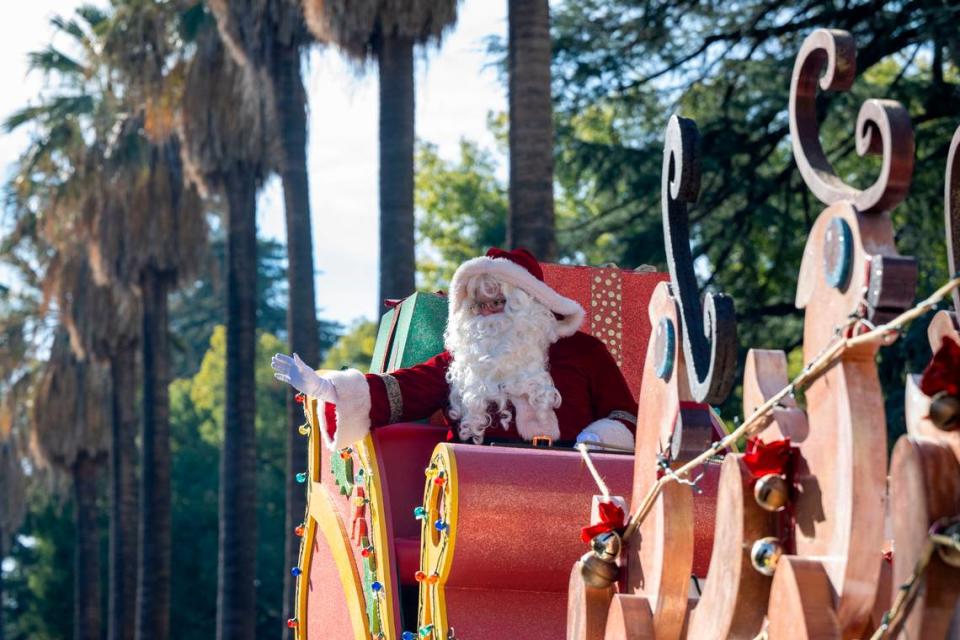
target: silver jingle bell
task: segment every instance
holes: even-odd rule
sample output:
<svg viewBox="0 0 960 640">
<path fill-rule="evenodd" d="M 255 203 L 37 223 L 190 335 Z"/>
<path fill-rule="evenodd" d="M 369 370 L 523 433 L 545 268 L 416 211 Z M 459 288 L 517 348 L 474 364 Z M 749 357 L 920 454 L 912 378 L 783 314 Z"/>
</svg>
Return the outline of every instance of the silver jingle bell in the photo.
<svg viewBox="0 0 960 640">
<path fill-rule="evenodd" d="M 601 560 L 593 551 L 585 553 L 580 559 L 581 569 L 581 575 L 588 586 L 599 589 L 604 589 L 609 587 L 619 578 L 619 567 L 613 562 Z"/>
<path fill-rule="evenodd" d="M 932 423 L 941 430 L 948 431 L 954 431 L 960 428 L 960 396 L 954 396 L 948 395 L 943 391 L 933 396 L 929 410 L 929 417 Z"/>
<path fill-rule="evenodd" d="M 758 479 L 754 486 L 754 497 L 758 505 L 765 510 L 771 512 L 778 512 L 784 509 L 789 500 L 789 489 L 785 480 L 780 474 L 767 474 Z"/>
<path fill-rule="evenodd" d="M 950 545 L 941 544 L 937 546 L 937 551 L 940 558 L 944 563 L 955 568 L 960 568 L 960 522 L 955 522 L 949 525 L 939 532 L 941 536 L 952 538 L 954 544 Z"/>
<path fill-rule="evenodd" d="M 766 576 L 773 576 L 776 566 L 784 550 L 782 544 L 778 538 L 774 537 L 765 537 L 755 541 L 751 548 L 750 557 L 752 565 L 757 571 Z"/>
<path fill-rule="evenodd" d="M 619 555 L 621 548 L 621 538 L 615 531 L 600 533 L 591 540 L 590 545 L 592 552 L 601 560 L 607 562 L 614 562 Z"/>
</svg>

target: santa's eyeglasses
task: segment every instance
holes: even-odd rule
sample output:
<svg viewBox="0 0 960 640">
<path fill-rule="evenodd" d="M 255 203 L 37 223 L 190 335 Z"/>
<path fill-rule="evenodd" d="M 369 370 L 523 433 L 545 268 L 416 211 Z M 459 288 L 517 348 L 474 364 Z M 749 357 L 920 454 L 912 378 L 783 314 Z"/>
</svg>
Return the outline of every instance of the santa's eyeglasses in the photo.
<svg viewBox="0 0 960 640">
<path fill-rule="evenodd" d="M 504 298 L 500 298 L 490 301 L 476 302 L 471 305 L 471 309 L 475 312 L 494 311 L 500 311 L 505 307 L 506 301 Z"/>
</svg>

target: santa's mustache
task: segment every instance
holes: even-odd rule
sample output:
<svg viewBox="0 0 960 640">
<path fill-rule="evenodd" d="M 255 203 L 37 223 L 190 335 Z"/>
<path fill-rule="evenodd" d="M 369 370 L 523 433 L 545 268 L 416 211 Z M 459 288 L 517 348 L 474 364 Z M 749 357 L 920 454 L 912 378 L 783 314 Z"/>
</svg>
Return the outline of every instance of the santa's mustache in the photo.
<svg viewBox="0 0 960 640">
<path fill-rule="evenodd" d="M 498 336 L 502 335 L 508 331 L 513 324 L 513 319 L 505 313 L 501 313 L 488 316 L 477 316 L 466 320 L 466 334 L 478 338 L 484 338 Z"/>
</svg>

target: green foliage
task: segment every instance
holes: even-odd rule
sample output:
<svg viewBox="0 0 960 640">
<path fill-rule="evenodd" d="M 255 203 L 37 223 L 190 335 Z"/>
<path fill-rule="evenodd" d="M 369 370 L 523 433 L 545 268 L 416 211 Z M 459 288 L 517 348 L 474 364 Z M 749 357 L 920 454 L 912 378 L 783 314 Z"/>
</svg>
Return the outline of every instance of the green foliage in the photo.
<svg viewBox="0 0 960 640">
<path fill-rule="evenodd" d="M 495 174 L 499 161 L 493 154 L 466 140 L 460 140 L 460 158 L 455 161 L 446 161 L 438 155 L 436 145 L 420 141 L 416 151 L 415 202 L 417 209 L 418 247 L 428 246 L 418 254 L 419 289 L 434 290 L 447 287 L 457 265 L 468 259 L 480 255 L 490 246 L 502 246 L 505 240 L 508 199 L 506 188 Z"/>
<path fill-rule="evenodd" d="M 218 472 L 223 434 L 225 343 L 225 328 L 218 325 L 213 332 L 209 348 L 196 375 L 191 378 L 174 380 L 170 387 L 173 465 L 173 558 L 171 623 L 179 638 L 209 638 L 216 611 L 218 520 Z M 274 335 L 262 331 L 258 338 L 256 367 L 257 393 L 256 404 L 258 548 L 257 552 L 258 608 L 258 637 L 272 637 L 280 623 L 284 530 L 285 488 L 285 390 L 273 377 L 269 362 L 272 355 L 283 348 L 283 343 Z"/>
<path fill-rule="evenodd" d="M 216 611 L 218 532 L 218 485 L 219 449 L 201 434 L 207 426 L 205 413 L 196 406 L 191 397 L 200 383 L 195 379 L 183 378 L 174 380 L 170 387 L 172 474 L 172 562 L 171 585 L 173 604 L 171 608 L 171 627 L 179 638 L 209 638 Z M 206 395 L 197 389 L 198 395 L 213 396 L 212 391 Z"/>
<path fill-rule="evenodd" d="M 28 510 L 25 521 L 3 566 L 4 598 L 4 620 L 7 625 L 6 640 L 56 640 L 70 637 L 73 631 L 73 600 L 69 595 L 73 592 L 74 560 L 74 528 L 72 510 L 69 504 L 65 505 L 50 493 L 35 486 L 28 498 Z"/>
<path fill-rule="evenodd" d="M 345 368 L 353 368 L 363 371 L 368 371 L 373 354 L 376 338 L 378 325 L 372 321 L 358 320 L 345 332 L 329 350 L 321 368 L 339 370 Z"/>
<path fill-rule="evenodd" d="M 225 329 L 220 325 L 215 328 L 199 371 L 193 377 L 175 379 L 170 386 L 172 473 L 172 583 L 171 629 L 176 638 L 204 640 L 210 637 L 216 618 L 219 476 L 224 400 Z M 29 494 L 27 517 L 6 564 L 11 570 L 3 572 L 8 637 L 15 640 L 69 638 L 72 632 L 73 522 L 70 506 L 59 505 L 48 492 L 34 490 Z M 262 331 L 258 338 L 257 365 L 257 441 L 258 592 L 257 637 L 274 637 L 280 625 L 284 551 L 285 467 L 285 387 L 273 379 L 269 363 L 271 355 L 283 349 L 283 343 L 273 335 Z M 103 570 L 107 565 L 104 545 Z"/>
</svg>

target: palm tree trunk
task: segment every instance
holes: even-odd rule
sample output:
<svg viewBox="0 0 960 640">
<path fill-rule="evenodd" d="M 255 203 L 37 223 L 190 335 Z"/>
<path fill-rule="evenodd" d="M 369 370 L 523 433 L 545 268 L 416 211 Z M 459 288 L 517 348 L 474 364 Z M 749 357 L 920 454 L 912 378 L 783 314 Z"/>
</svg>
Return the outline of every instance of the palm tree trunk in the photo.
<svg viewBox="0 0 960 640">
<path fill-rule="evenodd" d="M 172 283 L 168 275 L 147 268 L 141 279 L 143 302 L 142 336 L 143 362 L 143 422 L 140 494 L 141 506 L 139 528 L 140 550 L 138 564 L 136 635 L 138 640 L 167 639 L 169 634 L 171 530 L 169 395 L 169 356 L 167 295 Z"/>
<path fill-rule="evenodd" d="M 270 73 L 278 117 L 281 148 L 281 175 L 284 192 L 287 235 L 289 300 L 287 326 L 291 350 L 314 367 L 319 361 L 319 333 L 316 315 L 312 238 L 306 152 L 307 137 L 306 96 L 302 81 L 300 49 L 295 45 L 275 42 Z M 284 566 L 288 568 L 297 564 L 300 540 L 291 531 L 303 520 L 306 507 L 306 496 L 303 486 L 295 481 L 295 475 L 304 469 L 307 461 L 307 440 L 297 431 L 304 419 L 302 407 L 294 402 L 292 393 L 287 395 L 287 458 L 285 538 Z M 285 570 L 281 620 L 291 619 L 296 579 Z M 289 638 L 291 630 L 284 623 L 283 632 Z"/>
<path fill-rule="evenodd" d="M 110 360 L 112 384 L 112 412 L 110 466 L 110 494 L 111 504 L 109 534 L 109 613 L 108 640 L 130 640 L 134 639 L 137 571 L 137 528 L 138 506 L 136 471 L 136 368 L 135 344 L 120 347 Z"/>
<path fill-rule="evenodd" d="M 227 201 L 227 249 L 226 386 L 224 432 L 220 477 L 220 527 L 219 536 L 217 640 L 253 640 L 255 633 L 256 612 L 255 577 L 256 528 L 255 409 L 255 351 L 257 254 L 256 249 L 256 182 L 252 171 L 236 169 L 227 174 L 224 185 Z"/>
<path fill-rule="evenodd" d="M 512 247 L 523 246 L 534 252 L 540 260 L 548 261 L 556 258 L 553 188 L 554 161 L 553 156 L 553 123 L 550 78 L 551 49 L 548 0 L 508 0 L 509 44 L 509 91 L 510 211 L 507 228 L 507 243 Z"/>
<path fill-rule="evenodd" d="M 82 451 L 76 459 L 73 470 L 75 507 L 75 559 L 74 594 L 74 639 L 79 640 L 100 640 L 102 619 L 100 579 L 100 548 L 99 515 L 97 506 L 99 462 Z"/>
<path fill-rule="evenodd" d="M 2 571 L 0 569 L 0 640 L 5 640 L 5 624 L 2 604 L 4 601 L 4 587 Z M 7 555 L 7 544 L 6 539 L 7 533 L 0 528 L 0 564 L 2 564 Z"/>
<path fill-rule="evenodd" d="M 379 136 L 380 260 L 380 289 L 377 303 L 378 315 L 382 309 L 383 299 L 409 296 L 415 288 L 414 220 L 414 116 L 415 110 L 413 52 L 413 40 L 408 38 L 387 37 L 380 42 L 378 48 L 379 78 Z"/>
</svg>

